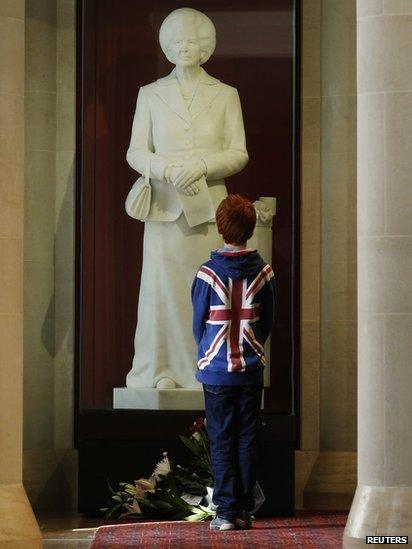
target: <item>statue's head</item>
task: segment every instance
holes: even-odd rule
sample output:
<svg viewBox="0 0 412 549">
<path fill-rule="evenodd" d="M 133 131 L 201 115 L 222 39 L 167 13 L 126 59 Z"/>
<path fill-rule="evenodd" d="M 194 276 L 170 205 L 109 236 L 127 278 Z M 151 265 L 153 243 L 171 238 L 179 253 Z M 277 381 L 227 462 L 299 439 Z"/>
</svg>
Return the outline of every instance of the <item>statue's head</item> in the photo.
<svg viewBox="0 0 412 549">
<path fill-rule="evenodd" d="M 190 66 L 204 63 L 211 57 L 216 45 L 216 32 L 214 24 L 206 15 L 199 11 L 191 8 L 180 8 L 173 11 L 164 19 L 159 32 L 159 39 L 161 47 L 167 58 L 171 63 L 181 66 Z"/>
</svg>

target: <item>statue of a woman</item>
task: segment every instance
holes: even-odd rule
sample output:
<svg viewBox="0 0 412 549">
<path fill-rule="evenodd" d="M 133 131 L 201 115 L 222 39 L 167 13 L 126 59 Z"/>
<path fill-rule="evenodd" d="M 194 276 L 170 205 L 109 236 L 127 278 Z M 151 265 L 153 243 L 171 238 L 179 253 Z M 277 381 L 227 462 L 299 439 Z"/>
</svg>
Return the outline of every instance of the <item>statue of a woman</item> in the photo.
<svg viewBox="0 0 412 549">
<path fill-rule="evenodd" d="M 133 367 L 127 377 L 127 387 L 188 388 L 198 387 L 195 377 L 196 351 L 191 329 L 192 319 L 190 288 L 198 266 L 208 258 L 211 250 L 219 247 L 221 242 L 213 220 L 194 226 L 188 224 L 182 204 L 195 199 L 203 185 L 215 209 L 227 194 L 224 178 L 241 171 L 248 161 L 240 101 L 236 89 L 207 74 L 201 66 L 212 54 L 216 45 L 215 28 L 212 22 L 205 14 L 190 8 L 182 8 L 171 12 L 162 23 L 159 36 L 162 49 L 168 59 L 176 66 L 169 75 L 141 88 L 138 95 L 127 162 L 142 175 L 149 169 L 152 197 L 150 211 L 145 223 L 142 273 L 139 300 Z"/>
</svg>

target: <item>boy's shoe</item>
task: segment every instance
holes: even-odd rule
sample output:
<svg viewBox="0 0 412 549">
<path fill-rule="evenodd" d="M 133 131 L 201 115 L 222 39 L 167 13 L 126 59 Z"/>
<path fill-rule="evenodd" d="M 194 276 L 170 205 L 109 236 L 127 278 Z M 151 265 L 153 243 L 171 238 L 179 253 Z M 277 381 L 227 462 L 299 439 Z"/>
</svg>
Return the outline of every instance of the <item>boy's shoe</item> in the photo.
<svg viewBox="0 0 412 549">
<path fill-rule="evenodd" d="M 227 519 L 221 518 L 217 516 L 211 521 L 210 525 L 210 529 L 213 530 L 218 530 L 222 531 L 233 530 L 235 529 L 235 526 L 233 522 Z"/>
<path fill-rule="evenodd" d="M 235 518 L 234 519 L 235 528 L 244 530 L 246 529 L 250 529 L 252 526 L 252 518 L 250 514 L 246 511 L 242 511 L 240 515 Z"/>
</svg>

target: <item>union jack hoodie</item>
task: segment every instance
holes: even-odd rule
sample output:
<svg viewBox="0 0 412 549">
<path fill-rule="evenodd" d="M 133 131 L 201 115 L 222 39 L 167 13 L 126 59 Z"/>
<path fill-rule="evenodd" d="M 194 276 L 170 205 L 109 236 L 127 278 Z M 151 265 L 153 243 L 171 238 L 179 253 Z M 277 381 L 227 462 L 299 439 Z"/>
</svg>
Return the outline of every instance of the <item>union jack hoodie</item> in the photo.
<svg viewBox="0 0 412 549">
<path fill-rule="evenodd" d="M 211 259 L 199 268 L 192 286 L 193 320 L 193 333 L 198 346 L 198 357 L 196 379 L 202 383 L 216 385 L 246 385 L 262 382 L 265 361 L 264 344 L 270 333 L 273 322 L 275 303 L 275 281 L 273 272 L 270 266 L 266 264 L 256 250 L 231 251 L 224 249 L 211 252 Z"/>
</svg>

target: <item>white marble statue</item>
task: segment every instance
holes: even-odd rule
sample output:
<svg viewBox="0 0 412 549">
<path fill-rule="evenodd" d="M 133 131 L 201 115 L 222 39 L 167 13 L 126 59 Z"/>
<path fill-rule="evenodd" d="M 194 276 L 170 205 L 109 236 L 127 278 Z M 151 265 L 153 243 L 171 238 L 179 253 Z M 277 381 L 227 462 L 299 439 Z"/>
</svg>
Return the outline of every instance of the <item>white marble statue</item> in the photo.
<svg viewBox="0 0 412 549">
<path fill-rule="evenodd" d="M 163 21 L 159 35 L 162 50 L 175 67 L 169 75 L 141 88 L 138 95 L 127 161 L 141 175 L 148 169 L 152 191 L 150 210 L 145 222 L 143 260 L 133 366 L 127 377 L 127 387 L 168 389 L 177 388 L 200 388 L 195 380 L 196 350 L 191 330 L 192 318 L 190 288 L 197 269 L 221 243 L 213 218 L 215 208 L 227 194 L 224 178 L 241 171 L 248 161 L 240 100 L 236 89 L 207 74 L 201 66 L 209 59 L 215 48 L 216 38 L 214 24 L 205 14 L 190 8 L 175 9 Z M 208 212 L 208 203 L 213 205 L 209 220 L 196 225 L 196 211 Z"/>
</svg>

